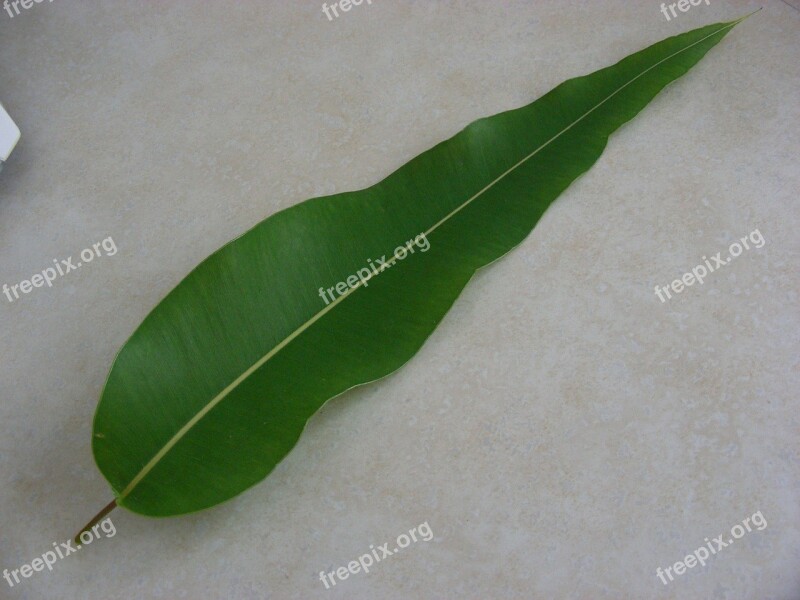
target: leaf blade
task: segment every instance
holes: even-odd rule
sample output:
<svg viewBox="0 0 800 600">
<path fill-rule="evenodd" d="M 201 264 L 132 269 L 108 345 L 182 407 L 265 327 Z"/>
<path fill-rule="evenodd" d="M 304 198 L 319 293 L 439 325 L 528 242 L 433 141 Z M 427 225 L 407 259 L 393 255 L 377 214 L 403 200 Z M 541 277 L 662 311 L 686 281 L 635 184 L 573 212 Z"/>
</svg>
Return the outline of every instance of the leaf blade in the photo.
<svg viewBox="0 0 800 600">
<path fill-rule="evenodd" d="M 477 121 L 455 136 L 416 158 L 367 190 L 311 200 L 274 215 L 205 260 L 158 305 L 122 349 L 112 369 L 95 417 L 93 447 L 98 466 L 111 484 L 120 505 L 145 515 L 164 516 L 204 509 L 232 497 L 263 479 L 296 443 L 309 417 L 329 398 L 358 385 L 383 377 L 411 358 L 434 329 L 476 270 L 505 254 L 524 239 L 553 200 L 600 157 L 609 134 L 640 111 L 663 87 L 682 75 L 732 28 L 737 22 L 713 25 L 667 39 L 596 73 L 568 81 L 528 106 Z M 421 232 L 431 235 L 431 252 L 420 253 L 323 307 L 315 288 L 342 280 L 371 258 Z M 277 287 L 276 296 L 262 307 L 258 300 Z M 308 378 L 305 365 L 312 364 L 317 378 Z M 416 294 L 409 285 L 425 285 L 424 293 Z"/>
</svg>

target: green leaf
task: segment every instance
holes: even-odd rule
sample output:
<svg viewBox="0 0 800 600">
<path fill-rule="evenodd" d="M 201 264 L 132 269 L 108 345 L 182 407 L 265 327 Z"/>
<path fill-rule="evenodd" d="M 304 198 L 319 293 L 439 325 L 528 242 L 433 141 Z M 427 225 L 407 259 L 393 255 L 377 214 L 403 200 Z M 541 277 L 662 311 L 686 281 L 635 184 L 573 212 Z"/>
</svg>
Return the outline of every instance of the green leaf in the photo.
<svg viewBox="0 0 800 600">
<path fill-rule="evenodd" d="M 708 26 L 662 41 L 594 74 L 566 81 L 532 104 L 474 122 L 452 138 L 426 151 L 371 188 L 309 200 L 272 216 L 203 261 L 146 318 L 117 355 L 94 419 L 93 450 L 97 465 L 112 486 L 117 504 L 144 515 L 167 516 L 199 510 L 229 499 L 262 480 L 295 445 L 308 419 L 329 399 L 353 387 L 388 375 L 409 360 L 433 331 L 477 269 L 501 257 L 522 241 L 554 199 L 599 158 L 611 133 L 635 116 L 661 89 L 688 71 L 740 21 Z M 389 268 L 375 274 L 380 260 Z"/>
</svg>

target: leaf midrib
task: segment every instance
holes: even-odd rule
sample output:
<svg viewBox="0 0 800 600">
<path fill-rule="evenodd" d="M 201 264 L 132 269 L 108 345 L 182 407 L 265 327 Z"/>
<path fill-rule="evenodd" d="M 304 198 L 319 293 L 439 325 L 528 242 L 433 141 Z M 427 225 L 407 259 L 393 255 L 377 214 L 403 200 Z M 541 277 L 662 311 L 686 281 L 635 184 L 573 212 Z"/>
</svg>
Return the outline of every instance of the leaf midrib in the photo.
<svg viewBox="0 0 800 600">
<path fill-rule="evenodd" d="M 252 374 L 312 325 L 363 285 L 361 280 L 357 284 L 317 313 L 278 344 L 241 374 L 213 398 L 182 427 L 172 437 L 148 462 L 124 489 L 118 497 L 118 501 L 122 502 L 184 436 L 207 414 Z M 650 66 L 621 86 L 593 107 L 504 172 L 467 200 L 450 212 L 423 233 L 426 237 L 523 164 L 576 125 L 632 83 L 666 61 L 723 31 L 734 26 L 749 16 L 747 15 L 680 49 Z M 397 258 L 393 256 L 387 263 L 387 268 L 395 263 Z"/>
</svg>

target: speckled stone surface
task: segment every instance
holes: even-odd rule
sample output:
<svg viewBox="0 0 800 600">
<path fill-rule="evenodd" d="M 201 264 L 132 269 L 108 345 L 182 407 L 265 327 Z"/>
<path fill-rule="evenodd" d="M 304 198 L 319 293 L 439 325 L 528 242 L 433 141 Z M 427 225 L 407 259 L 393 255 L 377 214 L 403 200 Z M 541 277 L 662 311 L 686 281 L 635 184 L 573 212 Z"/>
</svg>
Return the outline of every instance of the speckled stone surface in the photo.
<svg viewBox="0 0 800 600">
<path fill-rule="evenodd" d="M 156 522 L 117 509 L 111 516 L 118 531 L 11 588 L 0 578 L 1 599 L 383 599 L 800 599 L 799 273 L 800 12 L 789 3 L 765 0 L 764 10 L 735 29 L 700 63 L 615 135 L 597 165 L 564 193 L 521 247 L 478 275 L 416 358 L 394 376 L 331 401 L 313 420 L 296 448 L 267 480 L 229 503 L 199 514 Z M 0 283 L 14 284 L 110 235 L 119 249 L 12 303 L 0 297 L 0 569 L 16 569 L 65 540 L 111 498 L 89 450 L 92 415 L 113 356 L 144 316 L 198 261 L 263 218 L 311 196 L 367 186 L 477 118 L 528 103 L 567 78 L 592 72 L 669 35 L 740 16 L 760 6 L 754 2 L 704 2 L 668 22 L 655 2 L 372 2 L 327 20 L 319 2 L 59 2 L 37 3 L 13 18 L 0 11 L 0 99 L 22 130 L 22 139 L 0 176 Z M 766 242 L 662 304 L 653 292 L 757 228 Z M 318 573 L 333 571 L 425 521 L 434 534 L 326 591 Z M 665 586 L 655 574 L 759 511 L 767 522 Z"/>
</svg>

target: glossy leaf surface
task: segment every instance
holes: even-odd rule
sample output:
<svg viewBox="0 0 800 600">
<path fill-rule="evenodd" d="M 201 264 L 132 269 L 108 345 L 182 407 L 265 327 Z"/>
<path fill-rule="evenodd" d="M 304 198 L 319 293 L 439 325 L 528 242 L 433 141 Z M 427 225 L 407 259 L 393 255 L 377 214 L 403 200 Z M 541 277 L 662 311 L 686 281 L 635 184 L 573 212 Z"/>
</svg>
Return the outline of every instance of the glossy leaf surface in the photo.
<svg viewBox="0 0 800 600">
<path fill-rule="evenodd" d="M 138 513 L 156 516 L 176 515 L 209 507 L 232 497 L 263 479 L 296 443 L 306 423 L 325 401 L 351 387 L 381 378 L 399 368 L 417 352 L 478 268 L 492 262 L 520 243 L 559 194 L 599 158 L 611 133 L 636 115 L 661 89 L 685 73 L 738 22 L 708 26 L 665 40 L 590 75 L 567 81 L 530 105 L 476 121 L 450 139 L 430 149 L 368 189 L 309 200 L 274 215 L 204 260 L 150 313 L 121 350 L 110 373 L 94 421 L 93 449 L 97 464 L 113 488 L 118 504 Z M 352 284 L 352 276 L 371 265 L 388 269 Z M 402 260 L 393 257 L 395 249 L 411 241 Z M 351 283 L 340 296 L 334 286 L 350 278 Z"/>
</svg>

